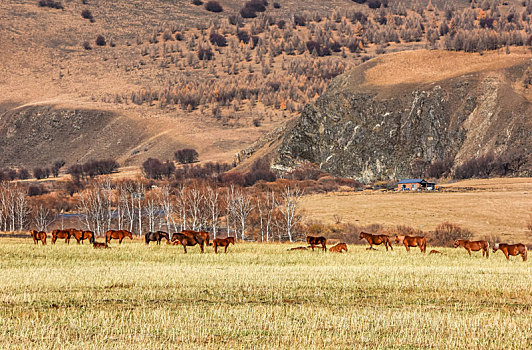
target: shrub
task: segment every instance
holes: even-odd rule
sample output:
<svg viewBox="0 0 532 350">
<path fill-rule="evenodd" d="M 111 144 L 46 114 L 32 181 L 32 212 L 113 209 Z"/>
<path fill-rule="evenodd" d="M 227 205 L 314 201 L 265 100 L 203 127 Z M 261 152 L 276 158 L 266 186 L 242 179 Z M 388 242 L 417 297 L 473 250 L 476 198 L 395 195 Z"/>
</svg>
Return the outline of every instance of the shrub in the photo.
<svg viewBox="0 0 532 350">
<path fill-rule="evenodd" d="M 83 48 L 86 50 L 91 50 L 92 48 L 89 42 L 87 41 L 86 40 L 83 44 Z"/>
<path fill-rule="evenodd" d="M 451 158 L 444 158 L 446 159 L 433 161 L 427 168 L 426 170 L 426 174 L 428 177 L 435 178 L 440 178 L 449 174 L 450 171 L 453 164 L 453 159 Z"/>
<path fill-rule="evenodd" d="M 436 227 L 435 231 L 431 233 L 428 242 L 432 245 L 444 246 L 451 247 L 456 239 L 470 239 L 473 237 L 473 233 L 469 230 L 462 227 L 456 224 L 448 222 L 444 222 Z"/>
<path fill-rule="evenodd" d="M 96 41 L 96 45 L 100 46 L 104 46 L 106 45 L 106 41 L 103 35 L 98 35 L 98 38 L 97 36 L 95 43 Z"/>
<path fill-rule="evenodd" d="M 307 48 L 310 53 L 316 52 L 317 55 L 321 57 L 322 56 L 327 56 L 331 54 L 329 48 L 321 46 L 318 42 L 314 41 L 311 40 L 306 43 Z"/>
<path fill-rule="evenodd" d="M 245 175 L 245 186 L 251 186 L 260 180 L 271 182 L 275 181 L 277 177 L 276 177 L 275 173 L 271 171 L 270 167 L 270 163 L 268 159 L 264 158 L 258 160 L 253 164 L 250 172 Z"/>
<path fill-rule="evenodd" d="M 208 11 L 218 13 L 223 11 L 223 9 L 221 5 L 216 1 L 210 1 L 205 4 L 205 9 Z"/>
<path fill-rule="evenodd" d="M 59 174 L 59 170 L 65 165 L 65 161 L 63 159 L 59 159 L 54 162 L 51 168 L 52 173 L 54 177 L 57 177 Z"/>
<path fill-rule="evenodd" d="M 278 2 L 274 2 L 273 5 L 273 7 L 277 9 L 281 8 L 281 6 Z"/>
<path fill-rule="evenodd" d="M 243 30 L 239 31 L 238 30 L 237 35 L 238 39 L 246 44 L 249 43 L 250 37 L 247 31 Z"/>
<path fill-rule="evenodd" d="M 38 5 L 41 7 L 46 7 L 58 9 L 65 9 L 60 1 L 48 0 L 39 0 Z"/>
<path fill-rule="evenodd" d="M 185 164 L 193 163 L 198 161 L 198 156 L 199 156 L 198 152 L 194 149 L 183 149 L 176 151 L 174 154 L 175 159 L 178 163 Z"/>
<path fill-rule="evenodd" d="M 247 7 L 245 7 L 240 10 L 240 14 L 242 18 L 256 18 L 257 16 L 256 12 L 252 9 Z"/>
<path fill-rule="evenodd" d="M 267 1 L 261 0 L 251 0 L 245 3 L 245 8 L 247 8 L 252 10 L 255 12 L 262 12 L 266 11 Z"/>
<path fill-rule="evenodd" d="M 30 173 L 29 173 L 28 169 L 24 168 L 20 168 L 18 171 L 17 175 L 18 179 L 23 180 L 28 179 L 30 177 Z"/>
<path fill-rule="evenodd" d="M 33 169 L 33 173 L 34 177 L 38 180 L 45 178 L 46 174 L 45 170 L 43 168 L 37 167 Z"/>
<path fill-rule="evenodd" d="M 193 0 L 190 2 L 194 5 L 199 6 L 203 5 L 203 1 L 201 0 Z"/>
<path fill-rule="evenodd" d="M 239 186 L 244 186 L 246 181 L 245 177 L 242 173 L 234 171 L 233 172 L 227 173 L 224 174 L 220 176 L 220 182 L 224 184 L 231 184 Z"/>
<path fill-rule="evenodd" d="M 81 12 L 81 16 L 86 19 L 88 19 L 92 21 L 93 20 L 93 16 L 90 10 L 86 9 Z"/>
<path fill-rule="evenodd" d="M 381 6 L 381 1 L 379 0 L 369 0 L 368 4 L 369 8 L 374 9 L 380 8 Z"/>
<path fill-rule="evenodd" d="M 214 55 L 211 48 L 210 47 L 204 48 L 205 47 L 200 47 L 198 51 L 198 58 L 201 60 L 211 60 Z"/>
<path fill-rule="evenodd" d="M 33 196 L 37 196 L 45 194 L 50 192 L 43 186 L 41 185 L 32 185 L 28 187 L 28 191 L 27 192 L 28 196 L 32 197 Z"/>
<path fill-rule="evenodd" d="M 144 174 L 147 178 L 156 179 L 162 179 L 163 176 L 166 176 L 168 179 L 175 171 L 175 167 L 172 162 L 167 161 L 163 163 L 159 160 L 155 158 L 148 158 L 142 165 L 142 169 Z"/>
<path fill-rule="evenodd" d="M 299 15 L 295 15 L 294 18 L 294 24 L 297 26 L 304 26 L 306 25 L 306 21 L 305 17 Z"/>
<path fill-rule="evenodd" d="M 229 23 L 232 25 L 236 25 L 240 26 L 243 25 L 243 21 L 242 21 L 241 17 L 240 17 L 236 15 L 230 15 L 228 18 Z"/>
<path fill-rule="evenodd" d="M 280 29 L 284 29 L 286 26 L 286 21 L 284 20 L 279 20 L 277 23 L 278 28 Z"/>
<path fill-rule="evenodd" d="M 214 45 L 221 47 L 223 47 L 227 46 L 227 42 L 225 37 L 224 36 L 214 32 L 212 32 L 209 37 L 210 42 Z"/>
</svg>

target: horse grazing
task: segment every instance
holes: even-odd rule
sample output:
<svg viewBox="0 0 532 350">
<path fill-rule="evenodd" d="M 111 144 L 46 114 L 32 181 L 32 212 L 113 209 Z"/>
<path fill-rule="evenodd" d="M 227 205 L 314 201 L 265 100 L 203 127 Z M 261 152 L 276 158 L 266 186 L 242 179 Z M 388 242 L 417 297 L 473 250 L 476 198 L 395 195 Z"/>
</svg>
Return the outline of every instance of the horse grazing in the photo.
<svg viewBox="0 0 532 350">
<path fill-rule="evenodd" d="M 189 230 L 185 230 L 181 232 L 183 234 L 192 236 L 199 237 L 198 239 L 202 241 L 201 246 L 202 249 L 203 247 L 203 244 L 206 244 L 208 246 L 212 245 L 210 242 L 210 237 L 208 232 L 204 231 L 197 231 Z M 203 248 L 202 250 L 203 253 Z"/>
<path fill-rule="evenodd" d="M 360 232 L 359 239 L 366 239 L 370 245 L 371 246 L 365 250 L 371 250 L 373 249 L 373 245 L 379 245 L 384 243 L 385 248 L 386 246 L 386 251 L 388 251 L 388 246 L 392 251 L 393 249 L 392 244 L 390 240 L 390 237 L 386 235 L 380 235 L 372 234 L 364 232 Z"/>
<path fill-rule="evenodd" d="M 170 239 L 168 233 L 163 231 L 157 231 L 155 232 L 149 232 L 145 234 L 145 239 L 146 245 L 148 245 L 150 241 L 156 241 L 158 246 L 159 245 L 160 245 L 162 238 L 164 238 L 168 241 L 166 242 L 170 242 Z"/>
<path fill-rule="evenodd" d="M 512 244 L 498 243 L 500 244 L 496 244 L 493 248 L 493 252 L 494 254 L 497 250 L 501 250 L 504 254 L 506 257 L 508 261 L 509 259 L 509 255 L 514 256 L 521 255 L 523 261 L 527 261 L 527 247 L 523 244 Z"/>
<path fill-rule="evenodd" d="M 132 239 L 132 233 L 126 230 L 108 230 L 105 235 L 106 241 L 104 242 L 109 243 L 110 243 L 111 239 L 118 239 L 120 245 L 125 237 L 130 237 L 128 238 Z"/>
<path fill-rule="evenodd" d="M 71 229 L 71 236 L 73 236 L 76 240 L 78 245 L 79 243 L 83 244 L 84 240 L 88 239 L 90 243 L 94 243 L 94 233 L 91 231 L 86 231 Z"/>
<path fill-rule="evenodd" d="M 421 252 L 425 254 L 426 248 L 426 238 L 422 236 L 412 236 L 396 235 L 395 238 L 395 243 L 399 243 L 402 242 L 406 248 L 407 252 L 410 252 L 410 247 L 414 247 L 418 246 L 419 247 Z"/>
<path fill-rule="evenodd" d="M 66 230 L 61 230 L 57 229 L 52 231 L 52 244 L 56 244 L 55 243 L 58 238 L 62 239 L 64 238 L 65 239 L 65 243 L 69 244 L 69 243 L 71 236 L 71 231 L 70 229 Z"/>
<path fill-rule="evenodd" d="M 341 253 L 345 250 L 346 253 L 348 251 L 346 243 L 339 243 L 334 246 L 330 248 L 329 247 L 329 252 L 334 252 Z"/>
<path fill-rule="evenodd" d="M 215 239 L 212 241 L 214 248 L 215 253 L 217 254 L 217 247 L 224 247 L 225 249 L 224 253 L 227 253 L 227 249 L 230 243 L 231 244 L 235 245 L 235 238 L 233 237 L 228 237 L 226 238 L 221 239 L 219 238 Z"/>
<path fill-rule="evenodd" d="M 33 239 L 34 243 L 34 244 L 38 244 L 39 239 L 43 245 L 46 245 L 46 239 L 47 237 L 46 232 L 43 231 L 31 230 L 30 233 Z"/>
<path fill-rule="evenodd" d="M 300 247 L 296 247 L 288 249 L 288 251 L 304 250 L 308 250 L 308 248 L 306 247 L 302 247 L 302 246 Z"/>
<path fill-rule="evenodd" d="M 96 249 L 105 249 L 110 248 L 107 243 L 105 243 L 93 242 L 93 248 Z"/>
<path fill-rule="evenodd" d="M 327 250 L 326 245 L 327 240 L 325 237 L 319 236 L 321 237 L 313 236 L 307 236 L 306 238 L 306 242 L 309 244 L 313 251 L 314 251 L 314 247 L 317 246 L 317 247 L 321 245 L 322 248 L 324 252 Z"/>
<path fill-rule="evenodd" d="M 177 245 L 181 244 L 183 246 L 185 255 L 187 252 L 186 246 L 193 246 L 197 244 L 200 246 L 201 253 L 205 252 L 204 251 L 203 244 L 204 246 L 204 241 L 201 236 L 194 235 L 181 233 L 174 233 L 171 240 L 172 244 Z"/>
<path fill-rule="evenodd" d="M 482 250 L 482 256 L 488 258 L 489 258 L 489 244 L 487 241 L 483 240 L 477 241 L 473 241 L 462 239 L 457 239 L 454 243 L 454 247 L 456 248 L 460 246 L 464 247 L 466 249 L 470 256 L 471 256 L 471 251 L 477 251 Z"/>
</svg>

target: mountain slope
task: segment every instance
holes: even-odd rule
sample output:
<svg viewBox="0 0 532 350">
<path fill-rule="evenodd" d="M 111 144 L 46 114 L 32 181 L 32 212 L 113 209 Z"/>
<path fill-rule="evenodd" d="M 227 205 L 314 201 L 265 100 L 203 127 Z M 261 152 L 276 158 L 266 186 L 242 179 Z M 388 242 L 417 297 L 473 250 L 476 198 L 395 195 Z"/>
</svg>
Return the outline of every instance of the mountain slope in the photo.
<svg viewBox="0 0 532 350">
<path fill-rule="evenodd" d="M 285 134 L 273 167 L 280 170 L 289 170 L 306 161 L 318 164 L 320 168 L 328 172 L 365 181 L 419 176 L 417 167 L 448 158 L 452 159 L 455 166 L 474 157 L 492 152 L 496 155 L 518 158 L 512 159 L 516 174 L 531 174 L 532 106 L 529 93 L 523 82 L 530 73 L 530 53 L 504 55 L 493 53 L 485 55 L 432 51 L 392 53 L 372 60 L 334 79 L 326 91 L 314 104 L 307 106 L 295 123 Z"/>
</svg>

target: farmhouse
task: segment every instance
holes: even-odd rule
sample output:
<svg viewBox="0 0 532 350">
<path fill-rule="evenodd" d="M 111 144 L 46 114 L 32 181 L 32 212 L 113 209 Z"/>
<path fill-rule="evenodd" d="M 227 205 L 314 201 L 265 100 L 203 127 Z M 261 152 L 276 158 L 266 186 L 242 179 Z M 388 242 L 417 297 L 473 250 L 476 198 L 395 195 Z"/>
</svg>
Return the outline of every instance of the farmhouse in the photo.
<svg viewBox="0 0 532 350">
<path fill-rule="evenodd" d="M 420 190 L 434 190 L 435 188 L 435 183 L 427 182 L 426 180 L 422 179 L 403 179 L 398 182 L 398 185 L 397 190 L 399 191 Z"/>
</svg>

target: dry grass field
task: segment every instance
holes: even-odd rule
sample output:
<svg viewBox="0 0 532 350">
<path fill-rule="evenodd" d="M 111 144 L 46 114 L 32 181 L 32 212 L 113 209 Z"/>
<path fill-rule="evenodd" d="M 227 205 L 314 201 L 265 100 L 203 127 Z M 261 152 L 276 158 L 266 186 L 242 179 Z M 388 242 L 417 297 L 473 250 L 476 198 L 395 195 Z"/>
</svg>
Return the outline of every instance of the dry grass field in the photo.
<svg viewBox="0 0 532 350">
<path fill-rule="evenodd" d="M 482 237 L 488 235 L 496 235 L 507 241 L 532 243 L 532 239 L 527 228 L 532 210 L 532 178 L 509 178 L 507 179 L 490 179 L 461 181 L 457 183 L 440 185 L 447 191 L 456 190 L 456 192 L 413 193 L 399 192 L 371 192 L 316 194 L 304 197 L 303 206 L 306 217 L 325 223 L 335 223 L 334 215 L 341 217 L 343 222 L 364 225 L 378 223 L 386 226 L 407 225 L 426 231 L 432 230 L 439 224 L 446 221 L 459 224 L 473 231 L 476 237 Z"/>
<path fill-rule="evenodd" d="M 34 246 L 30 239 L 0 238 L 0 255 L 2 259 L 0 278 L 0 347 L 4 349 L 38 349 L 61 348 L 97 349 L 106 348 L 129 349 L 194 348 L 326 348 L 333 349 L 372 348 L 425 348 L 526 349 L 532 342 L 532 264 L 515 257 L 509 263 L 500 252 L 484 260 L 478 253 L 469 258 L 464 250 L 442 249 L 444 256 L 423 255 L 416 250 L 408 254 L 399 247 L 392 252 L 366 250 L 360 246 L 350 246 L 347 254 L 312 252 L 287 252 L 288 244 L 236 244 L 227 255 L 215 255 L 210 247 L 200 256 L 197 246 L 184 255 L 181 248 L 166 245 L 146 247 L 138 240 L 104 250 L 95 250 L 89 245 L 69 245 L 59 242 L 54 246 Z"/>
</svg>

